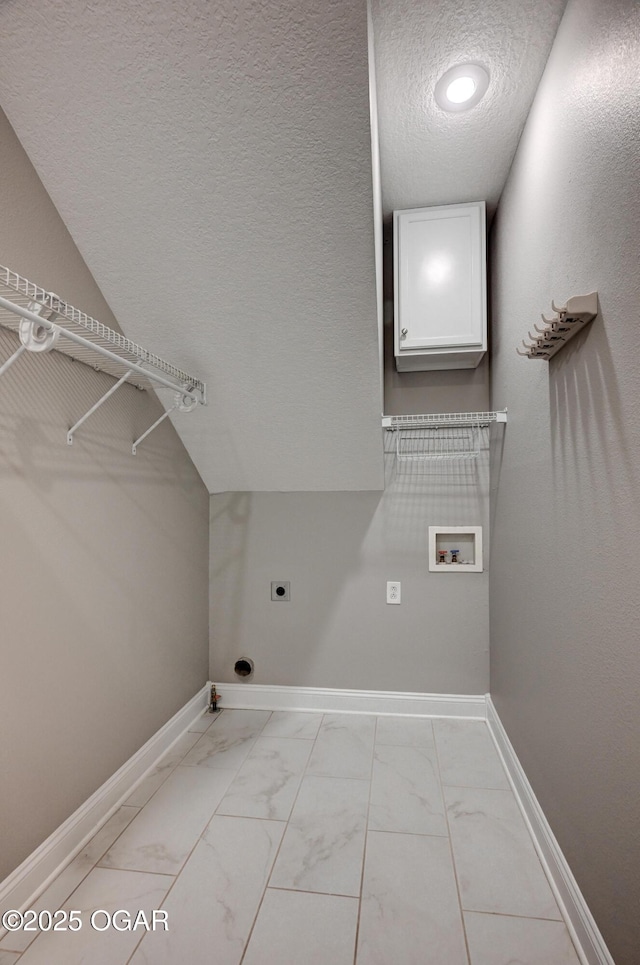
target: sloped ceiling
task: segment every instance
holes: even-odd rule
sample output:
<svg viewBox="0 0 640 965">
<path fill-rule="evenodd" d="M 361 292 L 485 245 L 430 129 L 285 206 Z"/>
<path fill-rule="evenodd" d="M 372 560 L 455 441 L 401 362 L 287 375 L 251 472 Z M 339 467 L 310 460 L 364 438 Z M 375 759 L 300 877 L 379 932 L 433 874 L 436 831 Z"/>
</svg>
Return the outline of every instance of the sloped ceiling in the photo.
<svg viewBox="0 0 640 965">
<path fill-rule="evenodd" d="M 365 0 L 112 0 L 104 4 L 75 0 L 0 0 L 0 102 L 126 335 L 208 382 L 209 405 L 174 422 L 209 490 L 344 490 L 382 488 L 381 397 L 376 302 Z M 565 2 L 373 0 L 380 117 L 384 209 L 470 199 L 497 200 Z M 467 116 L 435 113 L 431 92 L 440 71 L 462 58 L 486 62 L 495 83 L 485 103 Z M 19 271 L 6 251 L 0 261 Z"/>
</svg>

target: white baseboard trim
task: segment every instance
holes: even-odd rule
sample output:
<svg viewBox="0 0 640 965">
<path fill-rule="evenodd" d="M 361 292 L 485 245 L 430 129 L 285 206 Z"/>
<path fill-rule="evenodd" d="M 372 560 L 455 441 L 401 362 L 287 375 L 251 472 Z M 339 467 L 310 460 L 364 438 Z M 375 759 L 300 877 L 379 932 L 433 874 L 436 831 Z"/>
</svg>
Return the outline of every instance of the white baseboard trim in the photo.
<svg viewBox="0 0 640 965">
<path fill-rule="evenodd" d="M 513 789 L 562 912 L 583 965 L 615 965 L 601 934 L 530 784 L 492 701 L 488 694 L 486 698 L 487 720 L 488 726 L 509 775 Z"/>
<path fill-rule="evenodd" d="M 363 714 L 479 718 L 486 719 L 486 695 L 449 695 L 390 692 L 251 684 L 221 683 L 216 684 L 221 696 L 220 709 L 230 708 L 299 711 L 333 712 Z"/>
<path fill-rule="evenodd" d="M 22 910 L 28 907 L 52 880 L 86 844 L 102 824 L 114 813 L 172 744 L 186 731 L 208 706 L 210 687 L 208 683 L 180 710 L 164 725 L 114 774 L 61 825 L 17 868 L 0 885 L 0 913 L 10 909 Z M 0 937 L 7 933 L 0 928 Z"/>
</svg>

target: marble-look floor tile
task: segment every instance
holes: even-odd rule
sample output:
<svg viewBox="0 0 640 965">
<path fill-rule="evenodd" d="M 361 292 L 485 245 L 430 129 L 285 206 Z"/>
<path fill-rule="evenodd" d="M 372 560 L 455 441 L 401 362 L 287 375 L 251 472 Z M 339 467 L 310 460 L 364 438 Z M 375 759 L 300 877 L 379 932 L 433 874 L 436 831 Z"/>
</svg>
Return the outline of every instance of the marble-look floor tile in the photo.
<svg viewBox="0 0 640 965">
<path fill-rule="evenodd" d="M 382 716 L 377 718 L 376 739 L 376 744 L 424 746 L 433 747 L 434 743 L 433 727 L 431 719 L 404 717 Z"/>
<path fill-rule="evenodd" d="M 134 931 L 121 931 L 111 926 L 103 931 L 92 928 L 90 922 L 92 912 L 98 909 L 111 913 L 123 909 L 134 917 L 141 909 L 149 919 L 152 910 L 159 909 L 174 879 L 170 876 L 96 868 L 87 877 L 65 904 L 65 910 L 79 910 L 83 924 L 79 931 L 42 932 L 20 959 L 20 965 L 103 965 L 125 965 L 144 932 L 140 927 Z M 99 916 L 100 928 L 105 924 L 105 916 Z"/>
<path fill-rule="evenodd" d="M 99 865 L 106 867 L 172 874 L 177 874 L 210 819 L 232 780 L 235 772 L 215 769 L 188 767 L 179 765 L 106 854 Z"/>
<path fill-rule="evenodd" d="M 30 907 L 39 912 L 43 910 L 53 911 L 58 910 L 114 842 L 139 812 L 138 808 L 122 805 L 96 833 L 79 853 L 58 875 Z M 6 934 L 0 943 L 0 949 L 10 949 L 22 952 L 36 939 L 37 933 L 19 931 Z"/>
<path fill-rule="evenodd" d="M 511 791 L 460 787 L 445 787 L 444 791 L 448 814 L 451 838 L 463 909 L 537 918 L 560 919 L 560 913 L 515 799 Z"/>
<path fill-rule="evenodd" d="M 261 731 L 272 714 L 268 711 L 238 710 L 227 710 L 220 713 L 210 728 L 202 736 L 183 760 L 183 765 L 194 765 L 212 768 L 237 769 L 243 764 Z"/>
<path fill-rule="evenodd" d="M 375 718 L 366 715 L 326 714 L 323 719 L 309 763 L 309 773 L 318 776 L 341 777 L 369 780 L 371 776 L 375 726 Z"/>
<path fill-rule="evenodd" d="M 428 962 L 434 965 L 468 965 L 463 929 L 448 838 L 380 832 L 368 832 L 359 930 L 357 965 L 421 965 Z"/>
<path fill-rule="evenodd" d="M 303 712 L 273 712 L 270 719 L 265 726 L 261 736 L 306 739 L 314 740 L 317 736 L 322 719 L 322 714 Z"/>
<path fill-rule="evenodd" d="M 198 733 L 203 733 L 207 731 L 218 715 L 208 713 L 208 711 L 204 711 L 189 727 L 189 732 Z"/>
<path fill-rule="evenodd" d="M 270 882 L 272 887 L 359 897 L 361 879 L 369 788 L 369 782 L 350 779 L 307 776 L 303 781 L 284 838 Z"/>
<path fill-rule="evenodd" d="M 6 951 L 0 950 L 0 965 L 15 965 L 19 958 L 20 954 L 15 952 L 10 951 Z"/>
<path fill-rule="evenodd" d="M 184 867 L 163 906 L 168 915 L 169 931 L 149 933 L 143 940 L 132 959 L 131 965 L 176 965 L 181 962 L 191 965 L 239 965 L 285 827 L 283 823 L 223 816 L 214 816 Z"/>
<path fill-rule="evenodd" d="M 465 921 L 471 965 L 568 965 L 579 965 L 579 960 L 564 922 L 464 912 Z"/>
<path fill-rule="evenodd" d="M 283 738 L 260 737 L 218 806 L 217 813 L 222 814 L 278 820 L 288 820 L 312 747 L 312 741 Z"/>
<path fill-rule="evenodd" d="M 433 722 L 439 758 L 442 783 L 448 785 L 510 789 L 510 785 L 485 721 L 439 719 Z"/>
<path fill-rule="evenodd" d="M 272 716 L 272 712 L 267 710 L 241 709 L 224 709 L 214 717 L 212 728 L 218 731 L 235 732 L 241 730 L 258 735 Z"/>
<path fill-rule="evenodd" d="M 244 960 L 242 965 L 324 965 L 353 965 L 358 908 L 358 902 L 356 898 L 267 889 Z"/>
<path fill-rule="evenodd" d="M 179 738 L 163 756 L 153 769 L 140 783 L 126 800 L 126 804 L 142 808 L 164 782 L 172 771 L 182 760 L 199 739 L 199 734 L 188 731 Z"/>
<path fill-rule="evenodd" d="M 368 825 L 370 829 L 421 834 L 448 835 L 441 785 L 439 781 L 435 749 L 427 747 L 378 745 L 375 751 Z"/>
</svg>

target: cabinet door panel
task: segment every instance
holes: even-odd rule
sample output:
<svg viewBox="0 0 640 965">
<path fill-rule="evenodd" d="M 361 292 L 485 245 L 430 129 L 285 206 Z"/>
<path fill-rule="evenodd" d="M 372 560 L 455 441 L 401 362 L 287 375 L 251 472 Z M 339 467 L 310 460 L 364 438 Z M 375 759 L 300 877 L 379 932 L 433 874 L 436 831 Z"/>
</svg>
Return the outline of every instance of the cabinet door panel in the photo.
<svg viewBox="0 0 640 965">
<path fill-rule="evenodd" d="M 467 347 L 484 347 L 485 310 L 484 305 L 484 222 L 481 205 L 446 206 L 396 213 L 396 271 L 399 350 L 404 351 Z"/>
</svg>

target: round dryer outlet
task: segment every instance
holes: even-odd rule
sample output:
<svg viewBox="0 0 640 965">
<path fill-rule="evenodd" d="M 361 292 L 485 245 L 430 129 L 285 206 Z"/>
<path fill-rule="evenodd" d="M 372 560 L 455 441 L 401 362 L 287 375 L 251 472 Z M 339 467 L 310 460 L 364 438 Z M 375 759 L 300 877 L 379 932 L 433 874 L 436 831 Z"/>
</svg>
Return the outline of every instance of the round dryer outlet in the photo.
<svg viewBox="0 0 640 965">
<path fill-rule="evenodd" d="M 254 664 L 252 660 L 246 658 L 242 658 L 237 660 L 234 666 L 235 674 L 241 677 L 248 677 L 254 672 Z"/>
</svg>

